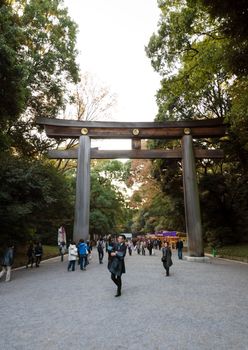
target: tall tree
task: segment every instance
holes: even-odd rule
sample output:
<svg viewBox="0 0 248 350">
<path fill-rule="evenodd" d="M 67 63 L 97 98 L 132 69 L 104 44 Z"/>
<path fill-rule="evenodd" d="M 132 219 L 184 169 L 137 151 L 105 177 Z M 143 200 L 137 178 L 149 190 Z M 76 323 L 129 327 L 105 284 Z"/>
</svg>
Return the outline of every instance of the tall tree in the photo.
<svg viewBox="0 0 248 350">
<path fill-rule="evenodd" d="M 80 74 L 80 82 L 76 85 L 72 87 L 72 97 L 65 110 L 62 116 L 66 119 L 72 119 L 88 121 L 99 120 L 107 120 L 113 118 L 113 111 L 116 104 L 116 97 L 107 86 L 102 85 L 92 76 L 88 73 Z M 76 167 L 76 162 L 69 160 L 60 160 L 56 163 L 59 170 L 63 172 Z M 57 148 L 70 149 L 78 147 L 78 139 L 70 139 L 57 144 Z"/>
<path fill-rule="evenodd" d="M 225 215 L 232 215 L 235 220 L 231 222 L 226 222 L 233 239 L 240 228 L 240 222 L 236 214 L 235 205 L 225 205 L 232 202 L 234 188 L 229 188 L 229 183 L 235 182 L 241 174 L 245 175 L 248 157 L 247 148 L 248 135 L 247 130 L 248 121 L 247 108 L 246 48 L 247 38 L 244 34 L 247 27 L 247 5 L 242 1 L 233 2 L 229 0 L 230 8 L 220 1 L 202 0 L 195 1 L 189 0 L 185 1 L 181 0 L 175 1 L 158 1 L 161 12 L 158 32 L 152 36 L 146 50 L 154 69 L 161 74 L 161 87 L 157 94 L 157 99 L 159 110 L 156 120 L 161 121 L 172 119 L 176 120 L 189 119 L 200 119 L 222 117 L 229 123 L 229 135 L 220 140 L 208 139 L 194 142 L 202 147 L 212 147 L 217 148 L 221 145 L 226 151 L 226 161 L 217 163 L 205 160 L 197 162 L 198 177 L 201 190 L 201 199 L 204 203 L 203 212 L 204 226 L 208 232 L 213 231 L 215 224 L 222 225 Z M 167 195 L 171 194 L 172 204 L 177 193 L 172 180 L 180 179 L 181 173 L 181 162 L 173 162 L 173 167 L 170 161 L 155 161 L 154 166 L 154 175 L 160 180 L 162 189 Z M 213 185 L 213 173 L 216 177 L 215 187 L 218 181 L 220 186 L 225 182 L 225 201 L 222 200 L 223 194 L 222 190 L 215 192 L 215 196 L 219 196 L 220 209 L 215 211 L 216 221 L 211 218 L 211 208 L 214 203 L 211 196 L 206 195 Z M 151 146 L 158 146 L 168 148 L 174 147 L 177 143 L 169 141 L 164 143 L 156 142 Z M 241 194 L 234 199 L 241 204 L 243 216 L 247 211 L 247 203 L 243 202 Z M 232 69 L 232 63 L 236 52 L 240 53 L 240 66 Z M 239 26 L 237 21 L 238 13 L 241 13 Z M 245 222 L 242 229 L 247 232 Z M 231 173 L 231 179 L 227 176 Z"/>
<path fill-rule="evenodd" d="M 35 146 L 32 142 L 32 136 L 34 132 L 36 117 L 56 117 L 58 113 L 65 105 L 68 92 L 68 83 L 78 81 L 78 68 L 76 62 L 76 56 L 77 52 L 75 47 L 77 26 L 69 17 L 62 0 L 46 0 L 38 2 L 34 0 L 17 0 L 15 1 L 2 1 L 0 5 L 0 20 L 2 24 L 0 53 L 5 68 L 3 78 L 5 89 L 1 91 L 1 116 L 5 121 L 2 131 L 4 136 L 10 140 L 10 145 L 15 148 L 17 152 L 31 154 L 35 152 Z M 22 133 L 27 136 L 20 141 Z M 18 138 L 18 144 L 14 140 Z"/>
</svg>

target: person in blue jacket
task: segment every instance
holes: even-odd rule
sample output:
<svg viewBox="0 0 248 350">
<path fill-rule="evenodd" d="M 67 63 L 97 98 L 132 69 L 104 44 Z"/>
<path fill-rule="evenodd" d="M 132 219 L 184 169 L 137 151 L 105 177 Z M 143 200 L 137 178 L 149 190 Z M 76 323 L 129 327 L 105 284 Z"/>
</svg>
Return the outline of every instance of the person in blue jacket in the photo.
<svg viewBox="0 0 248 350">
<path fill-rule="evenodd" d="M 86 270 L 87 258 L 88 251 L 87 246 L 83 239 L 80 239 L 78 246 L 78 251 L 80 267 L 81 270 Z"/>
</svg>

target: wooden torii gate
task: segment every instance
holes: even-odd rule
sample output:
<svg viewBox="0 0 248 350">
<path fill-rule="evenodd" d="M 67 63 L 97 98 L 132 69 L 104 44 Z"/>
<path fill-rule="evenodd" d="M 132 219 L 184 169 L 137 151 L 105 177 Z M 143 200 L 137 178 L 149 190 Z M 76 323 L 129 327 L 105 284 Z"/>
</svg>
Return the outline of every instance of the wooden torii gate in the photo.
<svg viewBox="0 0 248 350">
<path fill-rule="evenodd" d="M 226 129 L 222 119 L 201 120 L 189 121 L 170 121 L 162 123 L 156 122 L 116 122 L 82 121 L 42 118 L 38 118 L 37 124 L 44 126 L 48 137 L 57 138 L 79 138 L 79 148 L 72 150 L 54 150 L 49 152 L 49 158 L 58 159 L 78 159 L 77 168 L 76 199 L 73 237 L 75 241 L 81 238 L 88 239 L 89 233 L 90 189 L 90 159 L 112 159 L 116 158 L 139 159 L 182 159 L 183 169 L 183 177 L 186 229 L 188 237 L 188 254 L 192 257 L 203 257 L 204 255 L 199 197 L 195 165 L 195 158 L 209 159 L 210 158 L 223 158 L 223 151 L 219 149 L 215 150 L 201 149 L 193 148 L 193 139 L 199 138 L 220 137 L 226 134 Z M 100 150 L 91 148 L 91 138 L 96 139 L 132 139 L 132 150 Z M 147 150 L 141 149 L 141 139 L 181 139 L 181 148 L 167 150 L 161 149 Z"/>
</svg>

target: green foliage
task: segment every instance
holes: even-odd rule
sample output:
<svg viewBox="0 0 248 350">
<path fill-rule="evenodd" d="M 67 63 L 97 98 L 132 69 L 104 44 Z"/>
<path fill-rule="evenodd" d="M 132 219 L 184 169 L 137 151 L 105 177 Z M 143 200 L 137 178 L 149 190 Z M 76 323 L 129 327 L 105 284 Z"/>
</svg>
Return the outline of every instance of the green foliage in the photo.
<svg viewBox="0 0 248 350">
<path fill-rule="evenodd" d="M 217 248 L 217 255 L 224 258 L 248 262 L 248 244 L 244 244 L 240 245 L 228 245 L 221 247 Z"/>
<path fill-rule="evenodd" d="M 11 146 L 20 154 L 34 154 L 47 149 L 47 142 L 31 142 L 35 132 L 35 117 L 56 117 L 65 105 L 69 89 L 68 84 L 78 81 L 78 68 L 76 62 L 76 56 L 77 52 L 75 48 L 77 27 L 68 15 L 67 11 L 63 6 L 63 0 L 26 1 L 18 0 L 12 2 L 4 1 L 0 3 L 0 25 L 1 29 L 0 40 L 0 53 L 1 85 L 0 93 L 1 149 L 6 149 Z M 40 135 L 36 134 L 36 140 Z"/>
<path fill-rule="evenodd" d="M 62 223 L 67 222 L 71 223 L 73 211 L 73 200 L 70 182 L 65 177 L 61 175 L 50 165 L 40 161 L 34 161 L 23 159 L 19 159 L 15 157 L 2 154 L 0 158 L 0 211 L 2 232 L 1 239 L 2 242 L 7 239 L 13 239 L 19 242 L 23 242 L 38 235 L 42 238 L 47 230 L 50 235 L 57 231 L 57 227 Z"/>
<path fill-rule="evenodd" d="M 27 92 L 25 83 L 24 83 L 26 75 L 26 67 L 19 58 L 17 52 L 21 49 L 21 45 L 23 38 L 23 34 L 21 29 L 17 23 L 17 17 L 11 7 L 7 5 L 7 1 L 0 5 L 0 26 L 1 30 L 0 39 L 0 70 L 1 74 L 0 103 L 0 113 L 2 126 L 9 119 L 14 119 L 23 111 L 25 104 L 25 99 Z"/>
<path fill-rule="evenodd" d="M 248 207 L 247 198 L 248 135 L 247 84 L 247 18 L 248 14 L 246 2 L 242 1 L 215 1 L 209 0 L 187 1 L 180 0 L 176 1 L 159 1 L 161 16 L 157 33 L 153 34 L 146 49 L 147 54 L 154 68 L 161 76 L 161 87 L 157 93 L 158 113 L 156 121 L 215 118 L 220 117 L 229 123 L 229 136 L 224 137 L 220 140 L 195 140 L 195 146 L 217 148 L 221 146 L 225 151 L 226 157 L 225 161 L 216 163 L 205 160 L 197 162 L 197 168 L 202 206 L 202 213 L 205 232 L 205 239 L 209 242 L 229 243 L 244 239 L 248 236 L 246 219 Z M 182 181 L 181 164 L 177 162 L 165 161 L 154 161 L 153 166 L 153 175 L 160 183 L 165 198 L 169 199 L 170 207 L 174 207 L 175 203 L 181 203 L 179 194 Z M 172 148 L 178 145 L 176 141 L 157 142 L 150 142 L 150 147 Z M 182 218 L 183 212 L 175 211 L 177 218 Z"/>
<path fill-rule="evenodd" d="M 223 59 L 228 70 L 237 75 L 247 75 L 248 73 L 248 20 L 247 1 L 245 0 L 234 1 L 230 0 L 223 1 L 219 0 L 201 0 L 201 2 L 212 18 L 218 20 L 218 30 L 222 36 L 226 37 L 228 40 L 227 48 L 223 53 Z"/>
<path fill-rule="evenodd" d="M 144 234 L 162 230 L 174 230 L 183 231 L 184 227 L 184 219 L 182 211 L 184 211 L 182 200 L 181 198 L 172 200 L 170 197 L 163 192 L 159 192 L 161 193 L 156 194 L 148 204 L 143 205 L 134 217 L 132 227 L 132 231 L 137 234 Z"/>
<path fill-rule="evenodd" d="M 130 174 L 130 167 L 131 165 L 130 161 L 123 163 L 117 160 L 110 160 L 112 161 L 106 160 L 98 160 L 94 165 L 94 171 L 98 173 L 103 175 L 106 178 L 119 181 L 126 182 Z"/>
<path fill-rule="evenodd" d="M 124 166 L 121 162 L 115 161 L 107 161 L 103 162 L 97 162 L 93 168 L 91 175 L 91 200 L 90 223 L 90 232 L 95 234 L 104 235 L 119 232 L 121 232 L 123 227 L 128 219 L 128 211 L 123 194 L 118 187 L 122 181 L 120 180 L 116 185 L 113 179 L 117 179 Z"/>
</svg>

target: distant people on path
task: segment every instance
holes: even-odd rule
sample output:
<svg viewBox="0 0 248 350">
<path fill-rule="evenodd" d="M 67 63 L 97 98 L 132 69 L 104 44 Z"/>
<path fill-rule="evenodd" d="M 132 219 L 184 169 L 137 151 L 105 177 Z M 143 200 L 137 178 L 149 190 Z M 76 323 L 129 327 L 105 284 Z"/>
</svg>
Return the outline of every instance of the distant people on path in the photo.
<svg viewBox="0 0 248 350">
<path fill-rule="evenodd" d="M 158 245 L 160 251 L 162 247 L 162 243 L 161 240 L 158 240 Z"/>
<path fill-rule="evenodd" d="M 90 260 L 92 259 L 92 255 L 93 245 L 92 241 L 87 241 L 87 248 L 88 252 L 87 259 L 87 265 L 88 265 Z"/>
<path fill-rule="evenodd" d="M 33 268 L 33 266 L 35 258 L 34 246 L 33 243 L 30 243 L 29 248 L 28 246 L 27 252 L 26 254 L 28 259 L 27 262 L 26 267 L 27 269 L 30 263 L 30 267 Z"/>
<path fill-rule="evenodd" d="M 37 242 L 37 243 L 34 249 L 35 255 L 35 261 L 36 267 L 39 267 L 42 257 L 43 253 L 43 248 L 41 242 Z"/>
<path fill-rule="evenodd" d="M 152 254 L 153 247 L 153 243 L 150 239 L 147 244 L 147 248 L 149 252 L 150 257 Z"/>
<path fill-rule="evenodd" d="M 141 244 L 141 249 L 142 255 L 146 255 L 145 250 L 146 246 L 146 242 L 144 241 L 142 241 Z"/>
<path fill-rule="evenodd" d="M 104 253 L 104 249 L 105 245 L 103 240 L 101 237 L 100 240 L 97 241 L 97 248 L 99 259 L 99 264 L 102 264 L 103 262 Z"/>
<path fill-rule="evenodd" d="M 118 243 L 113 246 L 113 250 L 110 254 L 111 259 L 108 267 L 111 274 L 111 278 L 114 283 L 116 284 L 117 288 L 117 293 L 114 297 L 121 297 L 122 282 L 121 278 L 122 274 L 126 272 L 125 269 L 125 264 L 124 259 L 126 254 L 126 250 L 127 248 L 125 242 L 126 238 L 125 235 L 120 235 L 118 238 Z"/>
<path fill-rule="evenodd" d="M 163 266 L 166 271 L 166 276 L 169 276 L 169 270 L 173 263 L 172 262 L 172 253 L 170 248 L 168 242 L 164 242 L 164 245 L 162 249 L 162 256 L 161 260 L 163 264 Z"/>
<path fill-rule="evenodd" d="M 128 246 L 128 250 L 130 257 L 132 255 L 133 245 L 132 241 L 130 241 L 132 240 L 128 241 L 127 248 Z"/>
<path fill-rule="evenodd" d="M 83 242 L 85 241 L 82 239 L 80 239 L 78 246 L 78 250 L 79 260 L 80 268 L 82 271 L 86 270 L 87 260 L 87 253 L 88 255 L 87 244 Z"/>
<path fill-rule="evenodd" d="M 63 262 L 64 258 L 64 254 L 65 255 L 67 250 L 66 245 L 66 244 L 64 241 L 60 243 L 59 250 L 61 258 L 61 262 Z"/>
<path fill-rule="evenodd" d="M 76 245 L 74 241 L 72 241 L 69 246 L 68 249 L 68 271 L 71 271 L 69 270 L 75 271 L 75 267 L 76 261 L 78 255 L 78 251 Z"/>
<path fill-rule="evenodd" d="M 138 255 L 140 255 L 141 249 L 141 242 L 139 241 L 137 241 L 135 246 L 135 250 L 136 250 Z"/>
<path fill-rule="evenodd" d="M 179 239 L 176 244 L 176 248 L 178 251 L 178 258 L 181 259 L 183 258 L 183 242 L 179 237 Z"/>
<path fill-rule="evenodd" d="M 1 266 L 2 264 L 2 270 L 0 273 L 0 279 L 2 278 L 5 273 L 6 273 L 6 277 L 5 281 L 8 282 L 10 281 L 11 277 L 11 270 L 14 260 L 14 245 L 10 244 L 9 244 L 3 255 L 2 261 Z"/>
</svg>

